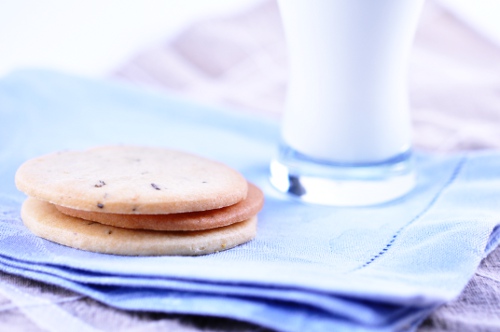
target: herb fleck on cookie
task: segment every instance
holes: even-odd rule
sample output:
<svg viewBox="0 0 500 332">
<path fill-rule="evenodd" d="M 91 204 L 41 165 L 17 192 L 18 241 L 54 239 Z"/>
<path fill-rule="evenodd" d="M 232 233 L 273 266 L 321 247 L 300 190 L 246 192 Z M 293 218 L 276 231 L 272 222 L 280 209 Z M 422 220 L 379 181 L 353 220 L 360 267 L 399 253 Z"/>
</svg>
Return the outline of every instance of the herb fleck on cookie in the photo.
<svg viewBox="0 0 500 332">
<path fill-rule="evenodd" d="M 97 188 L 99 188 L 104 186 L 105 185 L 107 184 L 103 181 L 101 180 L 99 180 L 97 184 L 93 185 Z"/>
<path fill-rule="evenodd" d="M 156 190 L 161 190 L 161 189 L 157 184 L 153 183 L 151 183 L 151 186 Z"/>
</svg>

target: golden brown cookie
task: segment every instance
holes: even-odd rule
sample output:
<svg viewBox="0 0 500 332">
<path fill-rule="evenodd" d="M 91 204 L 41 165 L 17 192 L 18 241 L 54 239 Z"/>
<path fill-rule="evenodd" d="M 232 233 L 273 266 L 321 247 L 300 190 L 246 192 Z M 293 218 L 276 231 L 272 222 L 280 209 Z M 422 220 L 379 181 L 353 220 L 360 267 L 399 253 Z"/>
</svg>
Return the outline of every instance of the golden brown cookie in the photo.
<svg viewBox="0 0 500 332">
<path fill-rule="evenodd" d="M 81 151 L 68 151 L 50 154 L 30 160 L 21 165 L 16 174 L 16 184 L 18 189 L 32 197 L 58 205 L 78 210 L 122 214 L 165 214 L 212 210 L 235 204 L 244 199 L 247 193 L 247 182 L 239 172 L 221 163 L 187 153 L 163 148 L 128 146 L 110 146 Z"/>
<path fill-rule="evenodd" d="M 102 253 L 122 255 L 132 255 L 136 256 L 143 255 L 200 255 L 212 253 L 228 249 L 249 241 L 255 237 L 256 233 L 257 220 L 256 216 L 228 226 L 210 230 L 187 232 L 177 232 L 123 229 L 77 218 L 66 215 L 58 211 L 52 204 L 29 197 L 23 204 L 21 214 L 24 224 L 36 235 L 47 240 L 78 249 Z"/>
<path fill-rule="evenodd" d="M 262 191 L 254 185 L 249 182 L 247 197 L 242 201 L 230 206 L 218 209 L 198 212 L 158 215 L 117 214 L 85 211 L 77 210 L 56 205 L 56 209 L 65 214 L 87 220 L 95 221 L 102 224 L 131 229 L 182 231 L 189 231 L 210 229 L 225 226 L 248 219 L 257 214 L 263 206 L 264 198 Z"/>
</svg>

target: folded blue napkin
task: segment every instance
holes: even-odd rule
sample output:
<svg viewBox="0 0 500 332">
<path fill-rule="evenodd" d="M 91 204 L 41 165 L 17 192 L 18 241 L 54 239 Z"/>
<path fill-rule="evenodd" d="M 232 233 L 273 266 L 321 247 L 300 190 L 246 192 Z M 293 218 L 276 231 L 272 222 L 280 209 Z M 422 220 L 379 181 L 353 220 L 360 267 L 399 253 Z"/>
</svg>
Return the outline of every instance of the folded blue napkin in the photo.
<svg viewBox="0 0 500 332">
<path fill-rule="evenodd" d="M 302 204 L 276 192 L 268 183 L 268 164 L 275 151 L 279 135 L 278 124 L 272 120 L 238 112 L 202 106 L 152 91 L 139 90 L 122 84 L 90 80 L 53 72 L 31 70 L 14 73 L 0 80 L 0 268 L 6 272 L 66 287 L 118 308 L 234 318 L 283 331 L 375 331 L 412 330 L 435 308 L 460 294 L 480 262 L 500 241 L 500 152 L 488 152 L 443 156 L 416 154 L 418 185 L 408 196 L 382 205 L 359 208 L 340 208 Z M 35 237 L 23 226 L 19 213 L 25 195 L 17 191 L 14 184 L 14 175 L 18 166 L 27 159 L 58 150 L 79 149 L 108 144 L 128 144 L 170 147 L 191 152 L 221 161 L 235 168 L 264 191 L 266 202 L 259 216 L 258 234 L 255 240 L 228 251 L 200 257 L 126 257 L 86 252 L 66 247 Z"/>
</svg>

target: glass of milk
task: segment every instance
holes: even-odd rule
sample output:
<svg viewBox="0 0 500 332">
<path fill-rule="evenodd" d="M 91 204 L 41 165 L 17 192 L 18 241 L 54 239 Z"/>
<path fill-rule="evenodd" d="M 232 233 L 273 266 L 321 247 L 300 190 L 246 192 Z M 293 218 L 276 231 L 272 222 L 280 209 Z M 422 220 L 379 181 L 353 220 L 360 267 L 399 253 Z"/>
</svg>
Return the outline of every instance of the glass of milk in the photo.
<svg viewBox="0 0 500 332">
<path fill-rule="evenodd" d="M 411 133 L 407 81 L 407 62 L 422 5 L 424 0 L 280 0 L 279 5 L 285 31 L 290 61 L 290 75 L 287 102 L 282 124 L 282 143 L 278 153 L 271 163 L 271 182 L 278 189 L 307 202 L 331 205 L 348 206 L 371 205 L 393 200 L 409 192 L 415 186 L 415 173 L 413 168 L 411 148 Z"/>
</svg>

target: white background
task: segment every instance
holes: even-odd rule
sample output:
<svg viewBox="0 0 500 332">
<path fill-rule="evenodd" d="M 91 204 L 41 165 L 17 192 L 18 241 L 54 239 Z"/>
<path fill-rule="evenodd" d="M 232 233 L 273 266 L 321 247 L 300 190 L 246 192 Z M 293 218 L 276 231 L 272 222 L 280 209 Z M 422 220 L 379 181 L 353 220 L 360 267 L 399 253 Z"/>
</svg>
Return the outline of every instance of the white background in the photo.
<svg viewBox="0 0 500 332">
<path fill-rule="evenodd" d="M 227 15 L 256 4 L 263 0 L 0 0 L 0 77 L 17 68 L 30 67 L 41 67 L 57 69 L 88 76 L 101 76 L 118 66 L 139 50 L 154 44 L 166 41 L 195 20 L 216 16 Z M 500 45 L 500 0 L 439 0 L 483 34 Z"/>
<path fill-rule="evenodd" d="M 227 15 L 257 3 L 260 0 L 0 0 L 0 77 L 19 67 L 42 67 L 58 69 L 88 76 L 100 76 L 125 61 L 138 50 L 153 44 L 164 42 L 195 20 L 216 16 Z"/>
</svg>

